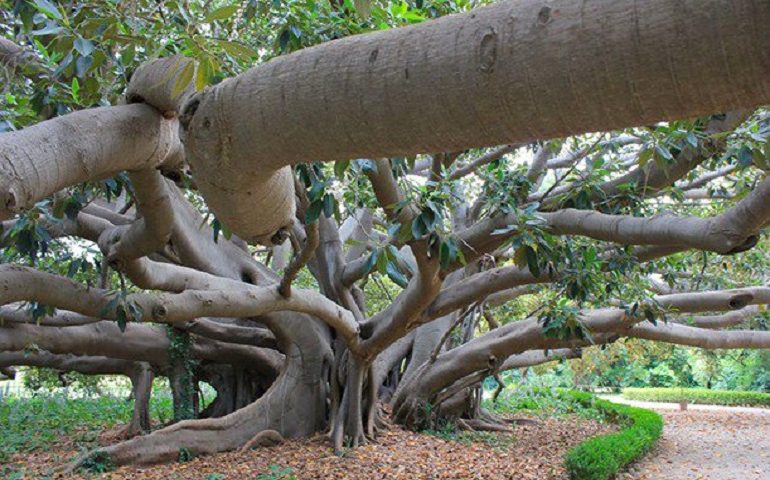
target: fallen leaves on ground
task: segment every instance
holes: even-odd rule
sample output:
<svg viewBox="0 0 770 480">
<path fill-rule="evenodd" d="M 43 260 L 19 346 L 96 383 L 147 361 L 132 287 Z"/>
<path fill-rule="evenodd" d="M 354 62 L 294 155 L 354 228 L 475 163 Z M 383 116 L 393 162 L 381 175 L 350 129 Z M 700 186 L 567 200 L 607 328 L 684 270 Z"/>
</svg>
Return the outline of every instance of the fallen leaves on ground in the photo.
<svg viewBox="0 0 770 480">
<path fill-rule="evenodd" d="M 459 440 L 448 440 L 423 433 L 415 433 L 393 425 L 380 433 L 375 441 L 339 456 L 335 455 L 326 436 L 320 435 L 305 439 L 291 440 L 275 447 L 261 448 L 246 452 L 230 452 L 199 457 L 188 462 L 142 467 L 124 467 L 99 477 L 112 480 L 133 479 L 253 479 L 258 475 L 269 472 L 270 465 L 289 467 L 298 479 L 371 480 L 382 479 L 395 480 L 482 479 L 559 480 L 568 478 L 563 466 L 563 457 L 567 450 L 587 438 L 613 431 L 613 426 L 574 416 L 538 419 L 535 423 L 515 426 L 513 433 L 492 433 L 461 435 Z M 71 458 L 72 451 L 60 453 L 52 452 L 37 453 L 25 456 L 29 474 L 42 474 L 62 463 L 61 458 Z M 25 461 L 18 455 L 15 461 Z"/>
</svg>

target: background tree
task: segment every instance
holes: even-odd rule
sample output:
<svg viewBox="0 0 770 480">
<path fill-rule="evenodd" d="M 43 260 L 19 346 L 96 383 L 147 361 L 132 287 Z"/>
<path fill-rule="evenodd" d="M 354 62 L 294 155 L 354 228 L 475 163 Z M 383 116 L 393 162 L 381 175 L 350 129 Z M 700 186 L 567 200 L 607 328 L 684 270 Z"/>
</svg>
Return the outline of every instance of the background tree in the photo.
<svg viewBox="0 0 770 480">
<path fill-rule="evenodd" d="M 175 424 L 89 454 L 108 457 L 113 464 L 169 460 L 183 450 L 197 454 L 237 448 L 268 429 L 290 438 L 327 429 L 337 450 L 375 436 L 385 400 L 393 406 L 393 419 L 411 427 L 429 426 L 439 419 L 458 418 L 473 428 L 501 429 L 499 421 L 480 408 L 480 382 L 503 371 L 581 355 L 582 349 L 632 338 L 707 348 L 769 348 L 770 334 L 756 320 L 759 306 L 770 302 L 770 289 L 762 285 L 765 242 L 761 232 L 770 219 L 770 183 L 763 177 L 770 160 L 767 102 L 770 89 L 770 4 L 749 1 L 603 0 L 582 8 L 577 2 L 502 2 L 457 15 L 442 15 L 476 6 L 473 2 L 90 2 L 77 5 L 38 0 L 3 9 L 4 129 L 0 139 L 0 198 L 5 264 L 0 266 L 1 352 L 40 351 L 38 364 L 68 370 L 115 360 L 145 366 L 144 373 L 168 376 L 174 392 Z M 208 381 L 218 392 L 213 404 L 199 409 L 195 385 Z M 136 382 L 136 396 L 146 398 L 150 382 Z"/>
</svg>

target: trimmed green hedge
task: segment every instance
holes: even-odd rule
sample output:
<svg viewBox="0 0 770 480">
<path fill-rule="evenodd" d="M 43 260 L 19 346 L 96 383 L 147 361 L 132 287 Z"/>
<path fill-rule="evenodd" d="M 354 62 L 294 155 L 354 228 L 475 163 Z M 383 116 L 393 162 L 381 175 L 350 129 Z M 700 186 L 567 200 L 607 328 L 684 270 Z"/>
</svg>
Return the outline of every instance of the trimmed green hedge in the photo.
<svg viewBox="0 0 770 480">
<path fill-rule="evenodd" d="M 663 421 L 660 415 L 650 410 L 612 403 L 583 392 L 568 391 L 564 393 L 585 405 L 590 405 L 602 411 L 608 419 L 625 426 L 619 432 L 593 438 L 586 441 L 568 451 L 564 462 L 572 480 L 605 480 L 611 478 L 625 466 L 650 450 L 662 433 Z"/>
<path fill-rule="evenodd" d="M 695 388 L 625 388 L 622 396 L 627 399 L 634 400 L 660 402 L 679 402 L 686 399 L 689 403 L 733 406 L 749 406 L 770 407 L 770 394 L 759 392 L 714 390 Z"/>
</svg>

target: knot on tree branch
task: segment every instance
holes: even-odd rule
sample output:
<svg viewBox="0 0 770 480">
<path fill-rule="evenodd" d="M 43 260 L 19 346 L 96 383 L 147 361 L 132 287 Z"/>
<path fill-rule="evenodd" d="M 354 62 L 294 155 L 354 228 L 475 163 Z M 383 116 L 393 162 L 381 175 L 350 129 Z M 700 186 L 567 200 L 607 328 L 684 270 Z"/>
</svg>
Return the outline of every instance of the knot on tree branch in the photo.
<svg viewBox="0 0 770 480">
<path fill-rule="evenodd" d="M 749 293 L 741 294 L 736 295 L 729 300 L 728 304 L 732 309 L 737 310 L 741 309 L 747 306 L 753 299 L 753 295 Z"/>
<path fill-rule="evenodd" d="M 167 316 L 168 312 L 167 308 L 163 305 L 157 304 L 159 305 L 155 305 L 152 309 L 152 315 L 154 319 L 160 321 L 164 320 Z"/>
<path fill-rule="evenodd" d="M 743 252 L 749 250 L 754 247 L 758 243 L 760 236 L 755 234 L 747 237 L 743 242 L 736 245 L 728 251 L 723 254 L 726 255 L 731 255 Z"/>
</svg>

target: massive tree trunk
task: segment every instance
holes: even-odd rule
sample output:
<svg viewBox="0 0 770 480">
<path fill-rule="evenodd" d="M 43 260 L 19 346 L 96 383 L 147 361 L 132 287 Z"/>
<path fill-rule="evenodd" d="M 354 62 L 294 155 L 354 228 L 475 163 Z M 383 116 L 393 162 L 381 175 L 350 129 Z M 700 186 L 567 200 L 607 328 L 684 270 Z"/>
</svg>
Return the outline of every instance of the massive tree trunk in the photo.
<svg viewBox="0 0 770 480">
<path fill-rule="evenodd" d="M 223 417 L 200 420 L 186 420 L 144 436 L 92 452 L 81 458 L 81 462 L 90 456 L 107 455 L 112 464 L 119 465 L 130 463 L 152 463 L 178 459 L 182 451 L 195 455 L 239 448 L 260 432 L 267 430 L 278 431 L 283 437 L 291 438 L 309 435 L 322 429 L 326 424 L 326 378 L 332 358 L 328 335 L 323 325 L 307 317 L 289 314 L 276 314 L 263 320 L 273 330 L 286 357 L 281 374 L 263 396 L 252 403 Z"/>
</svg>

